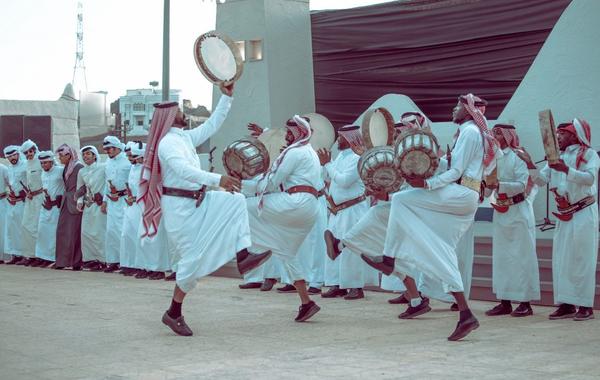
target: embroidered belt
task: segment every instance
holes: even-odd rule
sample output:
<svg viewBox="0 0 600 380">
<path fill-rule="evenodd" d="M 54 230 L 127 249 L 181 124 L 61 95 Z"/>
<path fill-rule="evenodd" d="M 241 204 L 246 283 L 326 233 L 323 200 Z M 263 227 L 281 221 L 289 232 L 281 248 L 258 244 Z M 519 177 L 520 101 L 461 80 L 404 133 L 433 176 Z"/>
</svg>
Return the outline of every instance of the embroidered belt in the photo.
<svg viewBox="0 0 600 380">
<path fill-rule="evenodd" d="M 300 193 L 307 193 L 311 194 L 317 198 L 319 197 L 319 193 L 314 187 L 305 185 L 297 185 L 299 186 L 294 186 L 284 191 L 289 194 Z"/>
<path fill-rule="evenodd" d="M 594 196 L 590 195 L 572 204 L 568 204 L 562 203 L 557 206 L 558 213 L 552 212 L 556 217 L 562 221 L 569 221 L 572 219 L 572 215 L 579 211 L 580 211 L 594 204 L 596 201 Z"/>
<path fill-rule="evenodd" d="M 42 193 L 43 192 L 43 188 L 41 188 L 39 189 L 34 191 L 30 191 L 28 194 L 28 196 L 33 197 L 38 195 Z"/>
<path fill-rule="evenodd" d="M 334 215 L 335 215 L 342 210 L 353 206 L 365 200 L 366 196 L 364 194 L 360 196 L 343 202 L 339 204 L 335 204 L 331 196 L 327 196 L 327 200 L 329 204 L 328 208 L 330 212 Z"/>
<path fill-rule="evenodd" d="M 473 190 L 479 194 L 480 192 L 481 194 L 481 181 L 467 176 L 462 176 L 457 183 L 470 189 Z"/>
<path fill-rule="evenodd" d="M 114 192 L 110 192 L 107 196 L 111 201 L 115 202 L 119 200 L 119 198 L 127 195 L 127 189 L 123 189 L 125 190 L 119 190 Z"/>
<path fill-rule="evenodd" d="M 51 199 L 48 195 L 46 198 L 43 204 L 42 205 L 45 209 L 50 210 L 54 207 L 60 208 L 62 201 L 62 195 L 58 195 L 55 200 L 51 200 Z"/>
<path fill-rule="evenodd" d="M 196 200 L 196 207 L 199 207 L 203 200 L 206 194 L 206 186 L 204 185 L 201 189 L 197 190 L 189 190 L 174 188 L 167 187 L 163 186 L 163 195 L 187 198 L 194 199 Z"/>
<path fill-rule="evenodd" d="M 318 191 L 318 196 L 320 199 L 320 197 L 325 195 L 326 193 L 326 189 L 324 186 L 324 188 Z"/>
<path fill-rule="evenodd" d="M 527 197 L 525 193 L 520 193 L 514 196 L 510 197 L 507 196 L 506 193 L 499 193 L 495 203 L 490 204 L 494 207 L 494 209 L 502 213 L 507 212 L 509 207 L 520 203 L 524 201 Z"/>
</svg>

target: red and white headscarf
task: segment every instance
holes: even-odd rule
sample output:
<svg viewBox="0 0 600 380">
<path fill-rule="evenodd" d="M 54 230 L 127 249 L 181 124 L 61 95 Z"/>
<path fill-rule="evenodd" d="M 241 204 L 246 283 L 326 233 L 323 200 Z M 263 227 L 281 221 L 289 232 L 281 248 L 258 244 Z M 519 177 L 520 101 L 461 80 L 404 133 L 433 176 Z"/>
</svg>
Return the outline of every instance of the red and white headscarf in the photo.
<svg viewBox="0 0 600 380">
<path fill-rule="evenodd" d="M 154 105 L 155 109 L 153 116 L 146 147 L 139 186 L 140 196 L 136 202 L 143 202 L 143 209 L 142 220 L 145 232 L 142 237 L 146 236 L 151 237 L 157 234 L 159 225 L 162 215 L 161 200 L 163 189 L 162 173 L 159 160 L 158 151 L 159 144 L 163 137 L 168 133 L 174 122 L 178 109 L 178 103 L 174 102 L 159 103 Z"/>
<path fill-rule="evenodd" d="M 308 144 L 312 134 L 309 122 L 306 118 L 301 117 L 298 115 L 294 115 L 292 119 L 289 119 L 286 123 L 286 128 L 291 132 L 294 137 L 294 139 L 279 155 L 268 171 L 263 176 L 261 180 L 263 183 L 263 187 L 258 195 L 259 197 L 258 209 L 261 211 L 264 205 L 263 198 L 270 180 L 278 169 L 287 153 L 292 149 Z"/>
<path fill-rule="evenodd" d="M 507 144 L 511 148 L 520 148 L 519 138 L 513 125 L 505 124 L 495 124 L 491 131 L 499 130 L 504 138 Z"/>
<path fill-rule="evenodd" d="M 480 109 L 475 104 L 480 104 L 484 101 L 482 99 L 470 93 L 459 97 L 459 101 L 478 127 L 483 138 L 484 144 L 484 154 L 483 161 L 484 167 L 488 167 L 495 159 L 496 149 L 498 147 L 498 143 L 488 129 L 486 120 Z"/>
<path fill-rule="evenodd" d="M 584 158 L 587 149 L 591 147 L 591 129 L 589 123 L 585 120 L 581 118 L 574 118 L 572 122 L 568 123 L 561 124 L 556 128 L 566 130 L 576 136 L 580 145 L 579 151 L 577 155 L 576 162 L 576 168 L 577 170 L 582 162 L 587 162 Z"/>
<path fill-rule="evenodd" d="M 361 131 L 359 126 L 353 125 L 347 125 L 337 130 L 338 134 L 347 141 L 351 148 L 353 152 L 360 155 L 365 149 Z"/>
<path fill-rule="evenodd" d="M 420 112 L 406 112 L 401 115 L 400 122 L 407 127 L 415 129 L 431 129 L 428 119 Z"/>
<path fill-rule="evenodd" d="M 73 172 L 75 167 L 79 163 L 78 159 L 78 155 L 77 151 L 70 146 L 66 144 L 61 144 L 56 151 L 59 155 L 61 154 L 63 155 L 70 154 L 70 160 L 64 169 L 64 174 L 65 180 L 68 179 Z"/>
</svg>

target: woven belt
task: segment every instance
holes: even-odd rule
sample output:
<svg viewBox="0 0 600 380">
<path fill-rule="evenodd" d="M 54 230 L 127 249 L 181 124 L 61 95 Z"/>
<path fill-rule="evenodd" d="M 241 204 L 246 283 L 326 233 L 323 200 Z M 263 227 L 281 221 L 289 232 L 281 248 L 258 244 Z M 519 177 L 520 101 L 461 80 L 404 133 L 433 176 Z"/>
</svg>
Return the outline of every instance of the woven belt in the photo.
<svg viewBox="0 0 600 380">
<path fill-rule="evenodd" d="M 558 214 L 562 216 L 571 216 L 575 213 L 584 209 L 594 204 L 596 200 L 594 196 L 590 195 L 566 207 L 557 207 L 559 213 L 554 213 L 558 218 Z"/>
<path fill-rule="evenodd" d="M 510 206 L 518 204 L 526 200 L 526 194 L 524 193 L 520 193 L 512 197 L 507 197 L 505 193 L 501 193 L 503 194 L 499 194 L 499 196 L 496 200 L 496 205 L 501 206 Z"/>
<path fill-rule="evenodd" d="M 189 190 L 174 188 L 167 187 L 163 186 L 163 195 L 187 198 L 194 199 L 196 200 L 196 208 L 200 205 L 204 198 L 206 193 L 206 186 L 204 186 L 198 190 Z"/>
<path fill-rule="evenodd" d="M 356 198 L 348 200 L 339 204 L 335 204 L 331 196 L 327 196 L 327 200 L 329 204 L 328 208 L 333 215 L 335 215 L 342 210 L 353 206 L 365 200 L 366 196 L 364 194 Z"/>
<path fill-rule="evenodd" d="M 314 187 L 310 186 L 302 185 L 297 185 L 299 186 L 294 186 L 284 191 L 289 194 L 300 193 L 307 193 L 311 194 L 317 198 L 319 197 L 319 193 Z"/>
<path fill-rule="evenodd" d="M 457 183 L 470 189 L 478 193 L 478 195 L 481 191 L 481 181 L 472 178 L 467 176 L 462 176 Z"/>
</svg>

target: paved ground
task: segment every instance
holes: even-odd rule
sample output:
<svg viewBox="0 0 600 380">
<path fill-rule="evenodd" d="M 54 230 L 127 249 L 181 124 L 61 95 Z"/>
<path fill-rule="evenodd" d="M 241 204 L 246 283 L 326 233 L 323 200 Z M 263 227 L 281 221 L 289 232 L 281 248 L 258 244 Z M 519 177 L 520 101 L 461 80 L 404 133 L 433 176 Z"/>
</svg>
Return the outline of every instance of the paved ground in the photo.
<svg viewBox="0 0 600 380">
<path fill-rule="evenodd" d="M 183 312 L 195 335 L 190 338 L 176 336 L 159 321 L 169 303 L 172 284 L 97 273 L 61 271 L 0 265 L 0 378 L 7 379 L 189 379 L 200 378 L 223 379 L 289 379 L 360 378 L 381 379 L 414 378 L 506 379 L 510 378 L 545 379 L 598 379 L 600 375 L 600 320 L 581 322 L 547 320 L 550 308 L 535 307 L 535 317 L 520 319 L 508 317 L 486 318 L 483 313 L 490 303 L 473 302 L 473 307 L 481 322 L 481 327 L 461 343 L 446 342 L 446 337 L 454 328 L 456 317 L 445 304 L 433 302 L 434 311 L 417 320 L 403 321 L 395 318 L 402 308 L 386 304 L 389 294 L 368 292 L 366 300 L 354 301 L 316 299 L 323 309 L 311 322 L 301 324 L 293 322 L 298 302 L 296 295 L 237 290 L 237 280 L 217 277 L 206 278 L 188 298 Z"/>
</svg>

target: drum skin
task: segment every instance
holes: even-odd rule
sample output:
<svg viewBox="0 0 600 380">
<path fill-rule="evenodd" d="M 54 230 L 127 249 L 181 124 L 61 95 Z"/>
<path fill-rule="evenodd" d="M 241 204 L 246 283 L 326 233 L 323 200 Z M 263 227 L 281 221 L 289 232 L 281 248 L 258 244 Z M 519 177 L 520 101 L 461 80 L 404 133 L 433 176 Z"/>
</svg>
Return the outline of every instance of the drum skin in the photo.
<svg viewBox="0 0 600 380">
<path fill-rule="evenodd" d="M 415 178 L 427 179 L 433 176 L 439 164 L 439 158 L 437 154 L 439 147 L 437 140 L 434 135 L 427 131 L 423 130 L 410 130 L 400 135 L 396 143 L 395 150 L 395 163 L 398 170 L 404 178 L 410 177 Z"/>
<path fill-rule="evenodd" d="M 378 146 L 392 145 L 394 136 L 394 122 L 393 117 L 387 109 L 383 107 L 373 109 L 369 109 L 363 118 L 361 129 L 364 143 L 367 148 L 371 148 Z"/>
<path fill-rule="evenodd" d="M 257 139 L 253 138 L 244 138 L 230 143 L 225 149 L 222 157 L 224 166 L 228 175 L 244 179 L 249 179 L 254 177 L 267 171 L 270 164 L 269 154 L 264 144 Z"/>
<path fill-rule="evenodd" d="M 362 155 L 358 163 L 358 169 L 360 177 L 368 190 L 375 192 L 383 192 L 392 193 L 399 190 L 404 181 L 394 162 L 394 148 L 387 146 L 382 146 L 369 149 Z"/>
<path fill-rule="evenodd" d="M 235 43 L 231 38 L 223 34 L 213 30 L 200 35 L 196 40 L 194 44 L 194 59 L 199 69 L 206 79 L 217 85 L 224 84 L 230 84 L 239 79 L 243 71 L 243 60 Z M 202 46 L 205 41 L 208 41 L 216 39 L 221 41 L 221 51 L 211 52 L 209 57 L 203 55 L 203 51 Z M 223 77 L 223 72 L 230 72 L 233 74 Z M 216 64 L 216 67 L 212 67 Z"/>
</svg>

